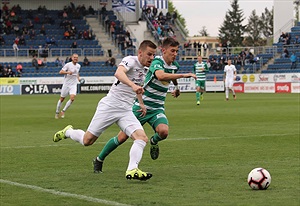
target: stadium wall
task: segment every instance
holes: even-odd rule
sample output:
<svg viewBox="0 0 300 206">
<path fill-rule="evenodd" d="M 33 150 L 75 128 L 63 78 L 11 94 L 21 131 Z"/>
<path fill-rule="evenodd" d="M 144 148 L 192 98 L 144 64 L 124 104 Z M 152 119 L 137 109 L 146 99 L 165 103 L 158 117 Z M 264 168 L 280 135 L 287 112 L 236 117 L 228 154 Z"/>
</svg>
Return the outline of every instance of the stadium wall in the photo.
<svg viewBox="0 0 300 206">
<path fill-rule="evenodd" d="M 300 93 L 300 73 L 278 73 L 274 74 L 245 74 L 239 75 L 241 80 L 234 83 L 234 88 L 236 92 L 241 93 Z M 63 78 L 49 77 L 47 78 L 0 78 L 0 95 L 12 95 L 55 94 L 60 94 L 61 88 L 63 82 Z M 78 84 L 78 93 L 94 93 L 107 92 L 114 81 L 114 76 L 108 77 L 82 77 L 86 80 L 84 85 Z M 178 80 L 179 87 L 182 92 L 195 92 L 195 80 L 190 78 L 188 79 L 183 78 Z M 224 92 L 224 81 L 206 81 L 206 92 Z M 174 85 L 170 84 L 169 91 L 174 90 Z"/>
</svg>

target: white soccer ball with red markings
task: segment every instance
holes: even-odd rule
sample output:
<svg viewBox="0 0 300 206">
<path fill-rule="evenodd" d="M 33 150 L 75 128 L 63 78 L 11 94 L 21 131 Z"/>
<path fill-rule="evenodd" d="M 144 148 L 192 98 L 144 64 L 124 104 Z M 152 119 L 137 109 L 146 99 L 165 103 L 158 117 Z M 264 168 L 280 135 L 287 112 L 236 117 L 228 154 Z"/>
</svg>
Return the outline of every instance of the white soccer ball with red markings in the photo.
<svg viewBox="0 0 300 206">
<path fill-rule="evenodd" d="M 271 176 L 269 172 L 266 169 L 262 168 L 255 168 L 249 173 L 248 178 L 248 183 L 251 188 L 255 190 L 262 190 L 266 189 L 270 186 L 271 180 Z"/>
</svg>

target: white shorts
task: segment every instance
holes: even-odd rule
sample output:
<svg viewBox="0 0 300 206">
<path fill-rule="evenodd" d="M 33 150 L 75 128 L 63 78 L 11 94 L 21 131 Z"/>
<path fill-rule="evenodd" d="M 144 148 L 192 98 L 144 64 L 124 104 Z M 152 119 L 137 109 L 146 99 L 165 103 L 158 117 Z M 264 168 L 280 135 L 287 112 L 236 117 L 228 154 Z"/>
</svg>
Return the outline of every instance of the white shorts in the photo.
<svg viewBox="0 0 300 206">
<path fill-rule="evenodd" d="M 135 116 L 132 111 L 133 110 L 125 110 L 121 108 L 117 108 L 109 106 L 101 102 L 98 103 L 97 109 L 93 117 L 87 130 L 88 131 L 94 135 L 98 137 L 110 126 L 115 123 L 119 126 L 122 131 L 126 133 L 127 136 L 131 136 L 133 132 L 134 132 L 139 129 L 143 129 L 142 125 L 141 124 Z"/>
<path fill-rule="evenodd" d="M 68 86 L 64 84 L 63 85 L 61 91 L 61 95 L 59 96 L 64 97 L 68 96 L 66 95 L 72 95 L 70 94 L 76 95 L 77 93 L 77 84 Z"/>
<path fill-rule="evenodd" d="M 234 80 L 232 79 L 233 80 L 229 79 L 231 80 L 225 80 L 225 87 L 232 88 L 233 88 L 233 86 Z"/>
</svg>

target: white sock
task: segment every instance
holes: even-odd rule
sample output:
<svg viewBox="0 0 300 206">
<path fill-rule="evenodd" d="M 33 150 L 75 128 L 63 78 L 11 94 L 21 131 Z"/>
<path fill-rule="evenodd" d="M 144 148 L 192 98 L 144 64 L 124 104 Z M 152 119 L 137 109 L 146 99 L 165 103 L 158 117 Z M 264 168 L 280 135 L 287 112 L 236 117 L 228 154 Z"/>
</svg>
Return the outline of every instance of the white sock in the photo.
<svg viewBox="0 0 300 206">
<path fill-rule="evenodd" d="M 229 89 L 230 88 L 226 87 L 225 93 L 226 95 L 227 100 L 229 97 Z"/>
<path fill-rule="evenodd" d="M 69 100 L 68 101 L 63 109 L 64 112 L 69 108 L 73 101 Z"/>
<path fill-rule="evenodd" d="M 139 167 L 138 166 L 138 165 L 142 158 L 143 152 L 146 145 L 146 144 L 147 143 L 142 140 L 135 140 L 130 150 L 129 157 L 129 162 L 127 170 L 131 170 Z"/>
<path fill-rule="evenodd" d="M 235 96 L 235 92 L 233 88 L 231 88 L 233 96 L 234 94 Z"/>
<path fill-rule="evenodd" d="M 58 99 L 56 110 L 57 115 L 58 114 L 60 110 L 62 102 L 59 100 Z"/>
<path fill-rule="evenodd" d="M 77 130 L 69 129 L 68 129 L 65 134 L 66 137 L 70 138 L 75 141 L 80 143 L 80 144 L 84 145 L 83 142 L 83 140 L 85 132 L 83 130 L 75 129 Z"/>
</svg>

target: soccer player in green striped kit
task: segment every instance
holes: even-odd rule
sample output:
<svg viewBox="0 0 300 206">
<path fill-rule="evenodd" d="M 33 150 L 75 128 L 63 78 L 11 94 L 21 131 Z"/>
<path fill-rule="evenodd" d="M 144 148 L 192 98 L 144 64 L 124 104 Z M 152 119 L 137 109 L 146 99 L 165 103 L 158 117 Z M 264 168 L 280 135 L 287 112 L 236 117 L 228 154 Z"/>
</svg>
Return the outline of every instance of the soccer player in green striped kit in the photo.
<svg viewBox="0 0 300 206">
<path fill-rule="evenodd" d="M 167 37 L 162 44 L 162 50 L 163 56 L 156 56 L 150 66 L 145 78 L 144 85 L 143 103 L 147 110 L 146 114 L 144 117 L 141 112 L 141 108 L 138 102 L 135 102 L 133 106 L 133 112 L 143 126 L 147 121 L 153 129 L 154 133 L 150 140 L 151 145 L 150 150 L 150 155 L 153 160 L 157 159 L 159 155 L 159 151 L 158 142 L 167 138 L 169 131 L 168 120 L 165 114 L 164 106 L 170 82 L 172 81 L 175 86 L 175 90 L 172 92 L 172 96 L 176 98 L 180 95 L 177 79 L 182 78 L 192 78 L 196 79 L 196 75 L 192 73 L 176 74 L 179 68 L 179 64 L 175 61 L 179 48 L 179 42 L 171 37 Z M 98 157 L 93 161 L 94 165 L 94 172 L 97 173 L 102 172 L 102 167 L 105 157 L 109 155 L 111 152 L 128 139 L 128 137 L 124 132 L 120 131 L 118 135 L 110 139 L 103 148 Z"/>
<path fill-rule="evenodd" d="M 200 100 L 203 100 L 203 93 L 205 90 L 206 73 L 210 70 L 209 69 L 206 63 L 202 61 L 202 57 L 200 54 L 198 57 L 198 62 L 195 63 L 193 69 L 193 73 L 196 74 L 197 79 L 196 80 L 196 101 L 197 105 L 200 105 Z"/>
</svg>

